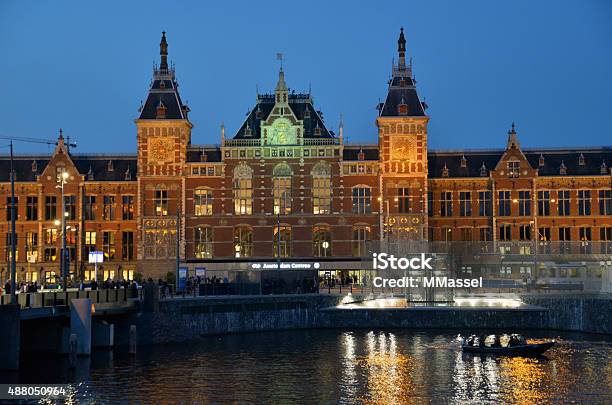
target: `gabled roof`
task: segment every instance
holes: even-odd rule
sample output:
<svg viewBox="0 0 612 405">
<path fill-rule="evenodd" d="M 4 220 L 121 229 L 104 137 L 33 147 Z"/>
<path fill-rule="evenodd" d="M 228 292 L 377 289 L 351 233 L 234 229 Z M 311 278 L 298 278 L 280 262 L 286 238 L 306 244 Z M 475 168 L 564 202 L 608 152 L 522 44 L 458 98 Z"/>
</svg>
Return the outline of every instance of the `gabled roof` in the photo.
<svg viewBox="0 0 612 405">
<path fill-rule="evenodd" d="M 187 149 L 187 162 L 221 162 L 221 152 L 220 148 L 216 146 L 192 145 Z"/>
<path fill-rule="evenodd" d="M 86 181 L 135 181 L 137 174 L 137 155 L 87 155 L 71 154 L 70 156 L 79 173 L 84 176 Z M 35 182 L 37 176 L 43 172 L 51 159 L 49 155 L 18 155 L 14 157 L 14 166 L 17 182 Z M 5 155 L 0 157 L 0 182 L 10 182 L 10 157 Z M 110 165 L 113 171 L 108 171 Z M 129 176 L 125 176 L 129 170 Z"/>
<path fill-rule="evenodd" d="M 309 94 L 303 94 L 289 93 L 288 98 L 288 103 L 291 110 L 297 119 L 303 121 L 304 131 L 303 138 L 335 138 L 334 133 L 326 128 L 320 113 L 314 107 L 312 99 Z M 257 95 L 257 103 L 248 114 L 246 119 L 235 135 L 233 139 L 257 139 L 261 138 L 261 122 L 267 120 L 275 104 L 275 99 L 274 95 L 267 94 Z M 315 129 L 318 127 L 321 131 L 320 135 L 315 135 Z M 251 131 L 251 135 L 245 134 L 248 127 Z"/>
<path fill-rule="evenodd" d="M 565 148 L 561 149 L 539 148 L 527 148 L 522 150 L 531 167 L 538 170 L 538 176 L 561 176 L 560 169 L 562 163 L 566 166 L 566 176 L 595 175 L 610 175 L 610 168 L 612 164 L 612 147 L 597 147 L 595 148 Z M 428 178 L 443 178 L 442 174 L 445 167 L 448 169 L 448 178 L 481 177 L 481 169 L 483 162 L 488 173 L 495 168 L 505 151 L 504 149 L 490 149 L 486 150 L 428 151 Z M 544 166 L 539 166 L 540 156 L 543 156 Z M 608 173 L 602 173 L 602 166 L 604 162 Z M 466 167 L 461 167 L 462 158 L 465 158 Z M 583 158 L 583 164 L 581 165 L 581 154 Z"/>
<path fill-rule="evenodd" d="M 343 149 L 343 161 L 359 161 L 359 155 L 361 151 L 363 154 L 363 161 L 375 161 L 379 159 L 379 150 L 377 145 L 367 144 L 369 145 L 345 145 Z"/>
</svg>

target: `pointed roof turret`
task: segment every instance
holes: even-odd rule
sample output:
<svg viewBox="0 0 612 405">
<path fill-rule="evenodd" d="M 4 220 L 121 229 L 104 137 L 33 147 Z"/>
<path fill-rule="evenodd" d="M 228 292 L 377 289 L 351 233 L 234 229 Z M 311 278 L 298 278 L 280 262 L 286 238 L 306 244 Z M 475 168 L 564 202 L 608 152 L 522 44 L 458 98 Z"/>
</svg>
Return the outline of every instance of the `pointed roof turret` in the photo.
<svg viewBox="0 0 612 405">
<path fill-rule="evenodd" d="M 160 70 L 165 71 L 163 70 L 168 71 L 168 64 L 167 60 L 168 52 L 168 44 L 166 38 L 166 32 L 162 30 L 162 36 L 160 44 Z"/>
<path fill-rule="evenodd" d="M 508 132 L 507 150 L 508 149 L 520 149 L 520 144 L 518 140 L 517 135 L 515 128 L 515 124 L 513 121 L 512 124 L 511 128 Z"/>
<path fill-rule="evenodd" d="M 168 44 L 165 31 L 163 31 L 160 45 L 160 63 L 159 67 L 155 67 L 153 73 L 153 78 L 146 101 L 139 109 L 140 114 L 139 119 L 188 119 L 186 114 L 190 111 L 187 105 L 183 104 L 178 91 L 178 84 L 176 80 L 174 67 L 168 65 Z"/>
<path fill-rule="evenodd" d="M 279 71 L 279 76 L 277 84 L 275 90 L 275 100 L 277 104 L 288 104 L 288 88 L 285 81 L 284 72 L 282 66 Z"/>
<path fill-rule="evenodd" d="M 400 30 L 400 34 L 398 40 L 398 54 L 399 58 L 398 63 L 398 68 L 401 69 L 405 69 L 406 67 L 405 59 L 406 47 L 406 41 L 404 36 L 403 27 L 401 27 Z"/>
<path fill-rule="evenodd" d="M 406 40 L 404 34 L 403 29 L 401 27 L 398 41 L 398 53 L 399 57 L 398 64 L 392 66 L 392 78 L 389 83 L 389 90 L 385 102 L 378 107 L 380 116 L 394 117 L 397 116 L 425 116 L 425 109 L 418 96 L 415 84 L 416 83 L 412 75 L 412 63 L 406 64 Z"/>
</svg>

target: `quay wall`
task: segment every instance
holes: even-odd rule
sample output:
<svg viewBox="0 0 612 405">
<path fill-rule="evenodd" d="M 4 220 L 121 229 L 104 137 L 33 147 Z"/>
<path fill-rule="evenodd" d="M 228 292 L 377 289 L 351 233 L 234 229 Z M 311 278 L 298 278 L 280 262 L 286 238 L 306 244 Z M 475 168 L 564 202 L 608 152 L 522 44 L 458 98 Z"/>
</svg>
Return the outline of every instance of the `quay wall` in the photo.
<svg viewBox="0 0 612 405">
<path fill-rule="evenodd" d="M 548 328 L 557 330 L 574 331 L 591 333 L 612 334 L 612 294 L 527 294 L 521 295 L 522 301 L 528 304 L 541 307 L 548 310 Z"/>
<path fill-rule="evenodd" d="M 160 300 L 151 310 L 147 310 L 125 317 L 118 317 L 111 321 L 115 326 L 115 344 L 128 345 L 130 325 L 136 325 L 139 345 L 187 342 L 203 336 L 246 332 L 317 328 L 399 328 L 422 329 L 497 329 L 501 328 L 522 329 L 548 329 L 548 309 L 531 307 L 518 309 L 502 308 L 458 308 L 454 307 L 418 308 L 368 308 L 338 309 L 337 304 L 348 299 L 342 296 L 319 294 L 297 295 L 177 298 L 173 300 Z M 360 300 L 360 296 L 353 296 L 353 300 Z"/>
</svg>

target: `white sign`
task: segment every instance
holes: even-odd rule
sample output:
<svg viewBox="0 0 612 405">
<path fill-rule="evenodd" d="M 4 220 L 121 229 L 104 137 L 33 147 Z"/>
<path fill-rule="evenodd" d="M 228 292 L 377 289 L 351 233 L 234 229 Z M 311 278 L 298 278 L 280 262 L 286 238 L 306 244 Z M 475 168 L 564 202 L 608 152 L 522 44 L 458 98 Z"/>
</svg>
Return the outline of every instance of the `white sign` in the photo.
<svg viewBox="0 0 612 405">
<path fill-rule="evenodd" d="M 317 269 L 321 266 L 318 262 L 312 263 L 284 262 L 280 264 L 280 270 L 296 270 L 313 269 Z M 251 266 L 252 269 L 261 270 L 274 270 L 279 268 L 278 263 L 252 263 Z"/>
<path fill-rule="evenodd" d="M 93 251 L 89 252 L 89 263 L 101 263 L 103 262 L 103 258 L 104 256 L 102 251 Z"/>
</svg>

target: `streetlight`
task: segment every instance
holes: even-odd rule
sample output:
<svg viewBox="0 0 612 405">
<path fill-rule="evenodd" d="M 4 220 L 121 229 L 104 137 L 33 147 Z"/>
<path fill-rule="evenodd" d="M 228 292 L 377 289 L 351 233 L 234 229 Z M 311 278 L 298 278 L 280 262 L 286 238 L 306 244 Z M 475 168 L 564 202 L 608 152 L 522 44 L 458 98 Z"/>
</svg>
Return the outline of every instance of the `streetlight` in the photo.
<svg viewBox="0 0 612 405">
<path fill-rule="evenodd" d="M 59 184 L 56 187 L 61 189 L 61 235 L 62 241 L 60 253 L 60 272 L 63 282 L 63 291 L 66 292 L 67 290 L 67 275 L 65 259 L 66 259 L 66 218 L 68 213 L 66 212 L 65 207 L 64 185 L 66 184 L 69 177 L 69 173 L 63 169 L 60 176 L 58 179 Z M 54 224 L 59 225 L 60 221 L 56 219 Z"/>
</svg>

